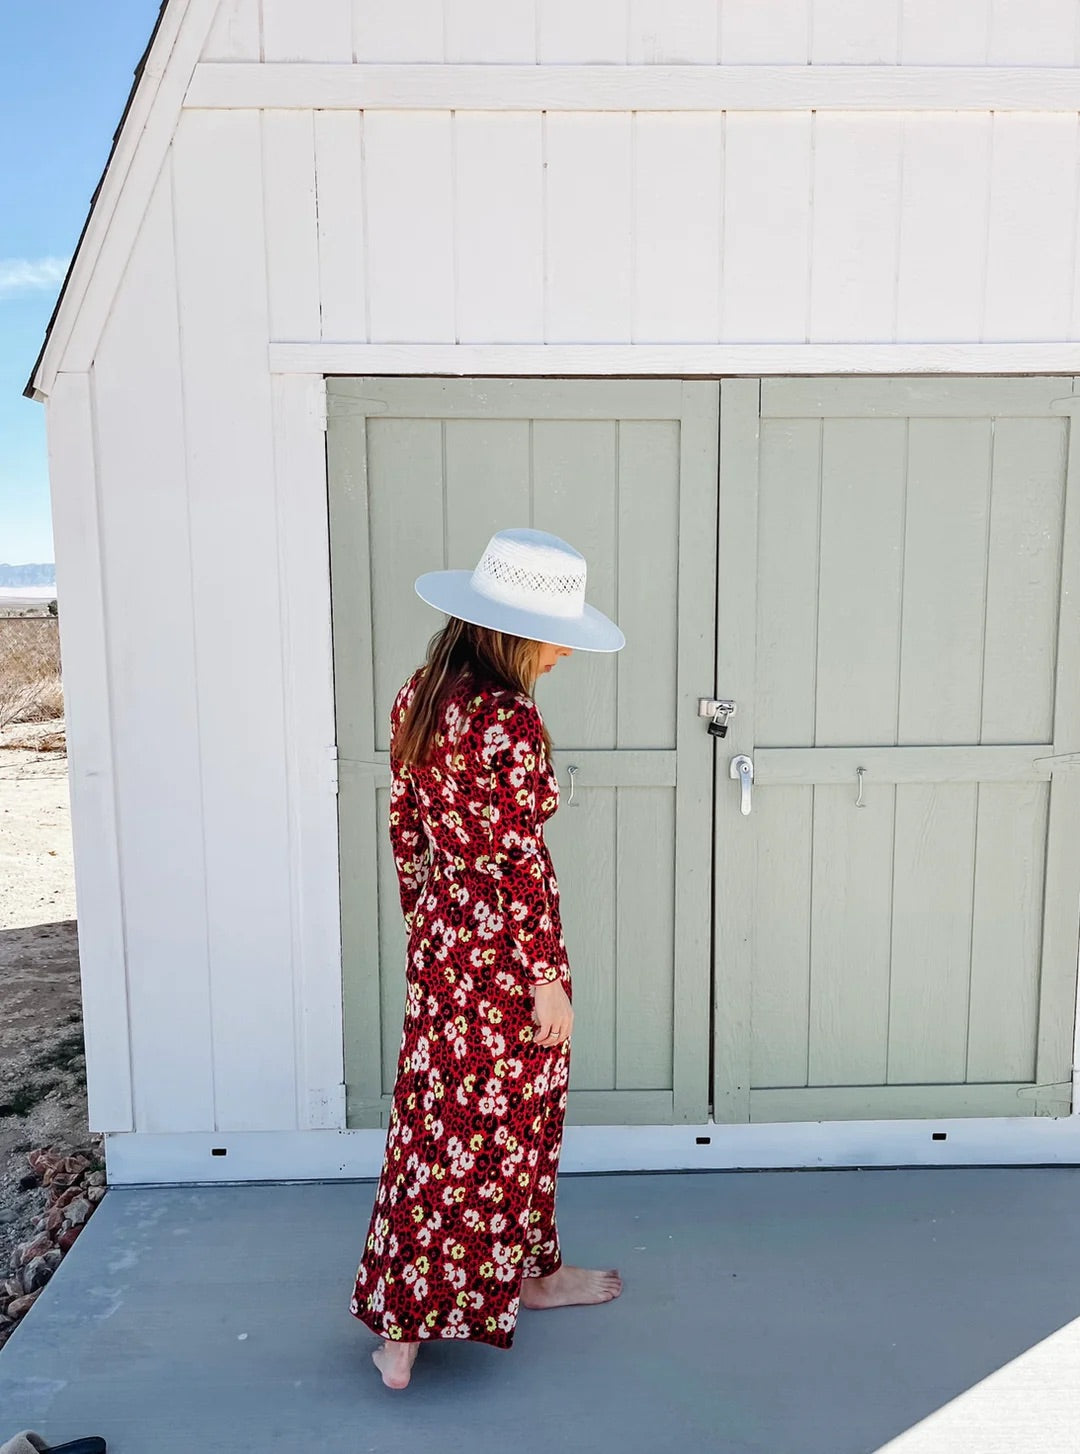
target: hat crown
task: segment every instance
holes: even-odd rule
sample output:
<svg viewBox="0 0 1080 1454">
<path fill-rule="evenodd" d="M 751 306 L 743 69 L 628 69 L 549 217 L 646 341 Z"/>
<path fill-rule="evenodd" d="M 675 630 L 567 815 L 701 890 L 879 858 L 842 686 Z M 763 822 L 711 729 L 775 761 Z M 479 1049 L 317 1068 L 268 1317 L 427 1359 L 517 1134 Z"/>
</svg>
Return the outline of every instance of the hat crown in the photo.
<svg viewBox="0 0 1080 1454">
<path fill-rule="evenodd" d="M 571 619 L 581 617 L 585 608 L 586 559 L 564 540 L 548 532 L 523 527 L 499 531 L 491 537 L 471 577 L 472 589 L 489 599 L 524 610 Z"/>
</svg>

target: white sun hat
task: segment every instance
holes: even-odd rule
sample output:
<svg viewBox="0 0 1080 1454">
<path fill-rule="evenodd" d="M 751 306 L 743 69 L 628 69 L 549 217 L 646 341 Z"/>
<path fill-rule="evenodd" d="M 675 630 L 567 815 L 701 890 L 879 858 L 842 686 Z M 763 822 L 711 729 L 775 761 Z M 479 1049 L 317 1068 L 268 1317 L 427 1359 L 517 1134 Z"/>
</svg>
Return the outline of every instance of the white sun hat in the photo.
<svg viewBox="0 0 1080 1454">
<path fill-rule="evenodd" d="M 475 569 L 445 569 L 424 573 L 415 580 L 415 592 L 427 603 L 462 620 L 526 638 L 588 651 L 615 652 L 625 645 L 625 635 L 609 617 L 585 601 L 586 563 L 580 552 L 558 536 L 539 529 L 520 527 L 499 531 L 491 537 Z"/>
</svg>

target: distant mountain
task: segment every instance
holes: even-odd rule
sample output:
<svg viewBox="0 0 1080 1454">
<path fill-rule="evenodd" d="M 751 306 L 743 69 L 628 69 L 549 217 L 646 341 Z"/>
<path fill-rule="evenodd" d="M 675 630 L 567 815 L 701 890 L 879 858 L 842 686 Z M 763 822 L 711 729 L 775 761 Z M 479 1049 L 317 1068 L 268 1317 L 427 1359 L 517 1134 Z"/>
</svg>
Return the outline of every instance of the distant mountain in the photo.
<svg viewBox="0 0 1080 1454">
<path fill-rule="evenodd" d="M 0 563 L 0 587 L 39 586 L 55 586 L 55 565 L 51 563 L 12 564 Z"/>
</svg>

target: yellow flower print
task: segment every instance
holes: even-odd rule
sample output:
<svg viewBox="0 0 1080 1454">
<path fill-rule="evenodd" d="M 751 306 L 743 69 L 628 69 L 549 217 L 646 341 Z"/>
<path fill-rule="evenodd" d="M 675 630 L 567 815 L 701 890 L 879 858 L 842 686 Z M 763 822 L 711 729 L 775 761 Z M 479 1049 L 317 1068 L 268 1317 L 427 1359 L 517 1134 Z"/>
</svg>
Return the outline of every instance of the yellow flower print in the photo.
<svg viewBox="0 0 1080 1454">
<path fill-rule="evenodd" d="M 466 1034 L 468 1027 L 468 1023 L 466 1019 L 463 1015 L 457 1015 L 453 1022 L 460 1035 Z"/>
<path fill-rule="evenodd" d="M 489 1316 L 486 1320 L 486 1329 L 490 1332 L 495 1332 L 497 1329 L 497 1321 L 495 1317 Z"/>
<path fill-rule="evenodd" d="M 430 1269 L 430 1263 L 428 1258 L 424 1253 L 415 1259 L 417 1269 L 421 1274 L 426 1275 Z"/>
<path fill-rule="evenodd" d="M 456 1303 L 459 1308 L 463 1308 L 468 1305 L 470 1298 L 468 1291 L 462 1290 L 464 1291 L 459 1292 L 456 1299 Z"/>
<path fill-rule="evenodd" d="M 451 1257 L 455 1260 L 461 1260 L 465 1255 L 465 1248 L 463 1244 L 457 1242 L 451 1250 Z"/>
<path fill-rule="evenodd" d="M 488 1011 L 488 1018 L 491 1023 L 496 1024 L 501 1023 L 504 1017 L 501 1010 L 495 1006 L 491 1006 Z"/>
<path fill-rule="evenodd" d="M 409 1110 L 415 1110 L 417 1102 L 415 1092 L 410 1092 L 406 1102 L 406 1104 Z"/>
<path fill-rule="evenodd" d="M 510 1258 L 511 1263 L 515 1264 L 521 1261 L 523 1253 L 523 1248 L 520 1244 L 516 1244 L 512 1250 Z"/>
<path fill-rule="evenodd" d="M 436 1165 L 432 1167 L 432 1176 L 437 1180 L 442 1180 L 445 1176 L 445 1169 L 440 1165 Z"/>
<path fill-rule="evenodd" d="M 519 1185 L 522 1189 L 527 1189 L 529 1184 L 529 1177 L 528 1173 L 523 1171 L 524 1172 L 519 1173 L 517 1180 Z"/>
<path fill-rule="evenodd" d="M 476 1132 L 470 1139 L 469 1145 L 471 1150 L 476 1152 L 482 1149 L 484 1142 L 484 1138 L 482 1133 Z"/>
<path fill-rule="evenodd" d="M 516 1149 L 518 1144 L 517 1138 L 512 1135 L 509 1135 L 506 1140 L 506 1147 L 508 1151 L 512 1151 Z"/>
<path fill-rule="evenodd" d="M 424 1220 L 425 1213 L 422 1206 L 417 1206 L 413 1208 L 412 1219 L 418 1224 Z"/>
<path fill-rule="evenodd" d="M 489 1279 L 494 1276 L 494 1264 L 488 1261 L 481 1264 L 479 1268 L 479 1272 L 482 1277 Z"/>
<path fill-rule="evenodd" d="M 426 1317 L 424 1321 L 429 1328 L 434 1327 L 438 1317 L 438 1310 L 432 1310 Z"/>
</svg>

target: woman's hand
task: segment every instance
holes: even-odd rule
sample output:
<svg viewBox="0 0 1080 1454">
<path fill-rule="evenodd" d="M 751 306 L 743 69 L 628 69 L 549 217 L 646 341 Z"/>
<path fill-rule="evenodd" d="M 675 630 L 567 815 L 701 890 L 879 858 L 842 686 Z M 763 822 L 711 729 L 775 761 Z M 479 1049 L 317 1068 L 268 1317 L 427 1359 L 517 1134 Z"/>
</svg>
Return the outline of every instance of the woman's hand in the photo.
<svg viewBox="0 0 1080 1454">
<path fill-rule="evenodd" d="M 534 989 L 534 1002 L 533 1019 L 537 1027 L 534 1033 L 534 1043 L 543 1046 L 554 1046 L 568 1039 L 571 1032 L 573 1020 L 573 1008 L 562 984 L 557 981 L 537 984 Z"/>
</svg>

